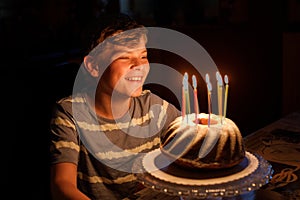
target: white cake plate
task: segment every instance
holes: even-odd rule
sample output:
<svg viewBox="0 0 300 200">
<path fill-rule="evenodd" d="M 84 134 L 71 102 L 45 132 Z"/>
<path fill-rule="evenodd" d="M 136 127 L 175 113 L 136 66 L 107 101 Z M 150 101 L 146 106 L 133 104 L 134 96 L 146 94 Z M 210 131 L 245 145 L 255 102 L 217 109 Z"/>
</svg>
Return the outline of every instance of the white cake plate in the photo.
<svg viewBox="0 0 300 200">
<path fill-rule="evenodd" d="M 148 153 L 143 157 L 136 161 L 134 167 L 134 171 L 140 173 L 136 173 L 137 179 L 144 185 L 158 191 L 171 195 L 175 195 L 184 198 L 202 199 L 213 198 L 233 197 L 238 195 L 242 195 L 256 190 L 268 183 L 271 178 L 273 171 L 272 166 L 265 159 L 258 155 L 247 152 L 244 160 L 238 165 L 228 169 L 216 170 L 195 170 L 182 168 L 175 164 L 170 162 L 162 153 L 159 148 Z"/>
</svg>

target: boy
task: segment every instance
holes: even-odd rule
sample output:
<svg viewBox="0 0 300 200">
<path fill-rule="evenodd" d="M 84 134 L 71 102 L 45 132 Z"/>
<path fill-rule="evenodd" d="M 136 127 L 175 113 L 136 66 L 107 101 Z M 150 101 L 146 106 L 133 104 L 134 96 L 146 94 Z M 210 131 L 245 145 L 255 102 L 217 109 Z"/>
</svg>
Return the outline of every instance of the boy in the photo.
<svg viewBox="0 0 300 200">
<path fill-rule="evenodd" d="M 112 18 L 100 33 L 96 32 L 96 37 L 88 53 L 84 58 L 73 88 L 73 95 L 59 100 L 55 105 L 54 111 L 50 126 L 51 195 L 53 199 L 109 199 L 109 200 L 126 198 L 137 191 L 139 184 L 131 169 L 136 157 L 159 147 L 160 137 L 170 122 L 180 115 L 180 111 L 174 106 L 142 87 L 150 69 L 146 48 L 147 38 L 147 33 L 146 29 L 128 16 L 120 14 L 116 18 Z"/>
</svg>

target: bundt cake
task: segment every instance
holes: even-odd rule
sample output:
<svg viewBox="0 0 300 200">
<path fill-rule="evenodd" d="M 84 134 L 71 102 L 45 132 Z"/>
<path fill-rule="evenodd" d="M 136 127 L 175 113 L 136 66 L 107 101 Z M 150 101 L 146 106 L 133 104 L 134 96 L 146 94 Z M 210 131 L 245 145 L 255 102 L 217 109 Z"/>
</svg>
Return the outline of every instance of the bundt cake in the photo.
<svg viewBox="0 0 300 200">
<path fill-rule="evenodd" d="M 245 150 L 241 133 L 238 127 L 231 119 L 222 117 L 218 115 L 213 114 L 199 113 L 196 119 L 194 112 L 183 117 L 181 116 L 175 119 L 169 126 L 165 133 L 162 135 L 160 148 L 163 154 L 173 161 L 176 164 L 183 167 L 202 169 L 219 169 L 232 167 L 240 163 L 245 157 Z"/>
</svg>

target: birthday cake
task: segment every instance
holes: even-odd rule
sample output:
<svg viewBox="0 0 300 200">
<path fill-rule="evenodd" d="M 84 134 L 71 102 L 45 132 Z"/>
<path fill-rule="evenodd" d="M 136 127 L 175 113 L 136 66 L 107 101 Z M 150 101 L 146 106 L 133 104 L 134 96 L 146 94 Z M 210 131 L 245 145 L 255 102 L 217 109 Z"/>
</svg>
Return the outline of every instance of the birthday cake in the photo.
<svg viewBox="0 0 300 200">
<path fill-rule="evenodd" d="M 245 157 L 245 150 L 241 133 L 236 124 L 230 119 L 220 115 L 202 113 L 198 114 L 196 119 L 195 113 L 191 113 L 177 118 L 171 123 L 163 136 L 162 135 L 160 148 L 163 154 L 172 160 L 176 164 L 183 167 L 201 169 L 219 169 L 232 167 L 240 163 Z"/>
</svg>

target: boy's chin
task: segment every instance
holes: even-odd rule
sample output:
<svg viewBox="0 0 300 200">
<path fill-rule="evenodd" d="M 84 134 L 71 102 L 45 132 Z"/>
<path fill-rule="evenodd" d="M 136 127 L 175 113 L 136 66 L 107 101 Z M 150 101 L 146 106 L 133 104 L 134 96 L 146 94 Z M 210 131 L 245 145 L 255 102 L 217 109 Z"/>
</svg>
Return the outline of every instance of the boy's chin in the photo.
<svg viewBox="0 0 300 200">
<path fill-rule="evenodd" d="M 142 89 L 139 89 L 135 91 L 129 96 L 133 97 L 137 97 L 141 95 L 142 93 Z"/>
</svg>

